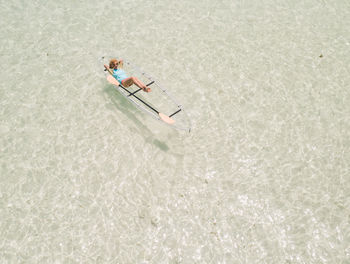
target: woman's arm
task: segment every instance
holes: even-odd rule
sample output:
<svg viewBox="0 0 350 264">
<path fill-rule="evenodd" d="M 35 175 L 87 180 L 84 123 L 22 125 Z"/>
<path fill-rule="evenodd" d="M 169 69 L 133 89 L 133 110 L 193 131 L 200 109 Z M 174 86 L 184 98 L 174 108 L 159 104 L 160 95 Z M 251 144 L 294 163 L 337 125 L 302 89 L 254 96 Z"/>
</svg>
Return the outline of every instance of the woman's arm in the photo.
<svg viewBox="0 0 350 264">
<path fill-rule="evenodd" d="M 113 74 L 113 73 L 111 69 L 105 64 L 104 63 L 104 68 L 105 66 L 106 70 L 108 70 L 108 71 L 112 76 Z"/>
</svg>

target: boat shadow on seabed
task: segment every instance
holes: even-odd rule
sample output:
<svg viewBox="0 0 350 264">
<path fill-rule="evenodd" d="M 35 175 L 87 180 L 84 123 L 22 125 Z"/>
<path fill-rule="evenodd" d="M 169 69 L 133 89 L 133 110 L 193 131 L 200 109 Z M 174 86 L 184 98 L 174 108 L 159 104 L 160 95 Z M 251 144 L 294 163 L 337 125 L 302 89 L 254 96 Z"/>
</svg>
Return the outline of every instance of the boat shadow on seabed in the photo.
<svg viewBox="0 0 350 264">
<path fill-rule="evenodd" d="M 139 111 L 129 101 L 117 92 L 115 88 L 111 85 L 106 85 L 103 89 L 104 97 L 110 101 L 120 112 L 127 116 L 128 119 L 132 120 L 141 133 L 146 136 L 145 141 L 153 144 L 161 150 L 167 152 L 169 148 L 166 143 L 155 138 L 155 136 L 152 131 L 145 126 L 135 115 Z"/>
</svg>

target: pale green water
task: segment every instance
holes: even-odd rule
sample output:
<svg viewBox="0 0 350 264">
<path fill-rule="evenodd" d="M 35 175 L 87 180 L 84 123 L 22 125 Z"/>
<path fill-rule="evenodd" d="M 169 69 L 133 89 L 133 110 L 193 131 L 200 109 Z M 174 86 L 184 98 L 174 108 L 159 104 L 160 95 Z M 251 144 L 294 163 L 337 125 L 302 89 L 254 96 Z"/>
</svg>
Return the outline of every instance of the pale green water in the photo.
<svg viewBox="0 0 350 264">
<path fill-rule="evenodd" d="M 349 175 L 350 153 L 350 2 L 345 0 L 329 1 L 316 0 L 298 1 L 90 1 L 64 1 L 1 1 L 0 6 L 0 71 L 0 156 L 0 263 L 350 263 L 350 192 Z M 126 57 L 159 79 L 187 109 L 193 125 L 191 134 L 177 132 L 147 117 L 124 99 L 106 82 L 98 58 L 113 53 Z"/>
</svg>

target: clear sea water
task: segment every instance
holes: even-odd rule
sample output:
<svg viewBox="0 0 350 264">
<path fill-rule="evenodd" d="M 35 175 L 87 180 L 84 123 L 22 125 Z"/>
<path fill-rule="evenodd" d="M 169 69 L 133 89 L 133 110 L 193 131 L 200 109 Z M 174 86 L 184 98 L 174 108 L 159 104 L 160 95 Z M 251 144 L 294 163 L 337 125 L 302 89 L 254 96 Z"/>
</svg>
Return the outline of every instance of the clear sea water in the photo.
<svg viewBox="0 0 350 264">
<path fill-rule="evenodd" d="M 256 0 L 100 1 L 26 1 L 13 0 L 0 2 L 0 263 L 272 263 L 350 263 L 350 18 L 350 1 L 307 0 L 299 1 Z M 152 75 L 171 91 L 187 110 L 192 123 L 192 133 L 179 132 L 163 125 L 137 109 L 116 91 L 105 79 L 100 57 L 110 53 L 128 59 Z"/>
</svg>

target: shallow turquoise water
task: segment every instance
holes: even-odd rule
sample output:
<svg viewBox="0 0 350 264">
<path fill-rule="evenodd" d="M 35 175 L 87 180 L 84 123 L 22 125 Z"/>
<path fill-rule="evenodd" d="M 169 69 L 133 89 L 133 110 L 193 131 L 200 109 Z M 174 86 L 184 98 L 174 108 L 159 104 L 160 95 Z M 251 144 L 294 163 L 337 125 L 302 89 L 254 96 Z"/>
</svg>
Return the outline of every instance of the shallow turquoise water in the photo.
<svg viewBox="0 0 350 264">
<path fill-rule="evenodd" d="M 0 14 L 0 71 L 0 147 L 1 151 L 0 182 L 0 263 L 348 263 L 350 258 L 349 198 L 350 94 L 350 6 L 347 0 L 333 2 L 310 0 L 294 3 L 269 0 L 260 2 L 252 1 L 123 1 L 117 4 L 111 1 L 72 2 L 60 3 L 56 1 L 14 1 L 1 3 Z M 191 134 L 174 131 L 153 120 L 130 104 L 106 82 L 99 59 L 106 54 L 117 54 L 132 61 L 161 81 L 187 109 L 192 122 Z"/>
</svg>

